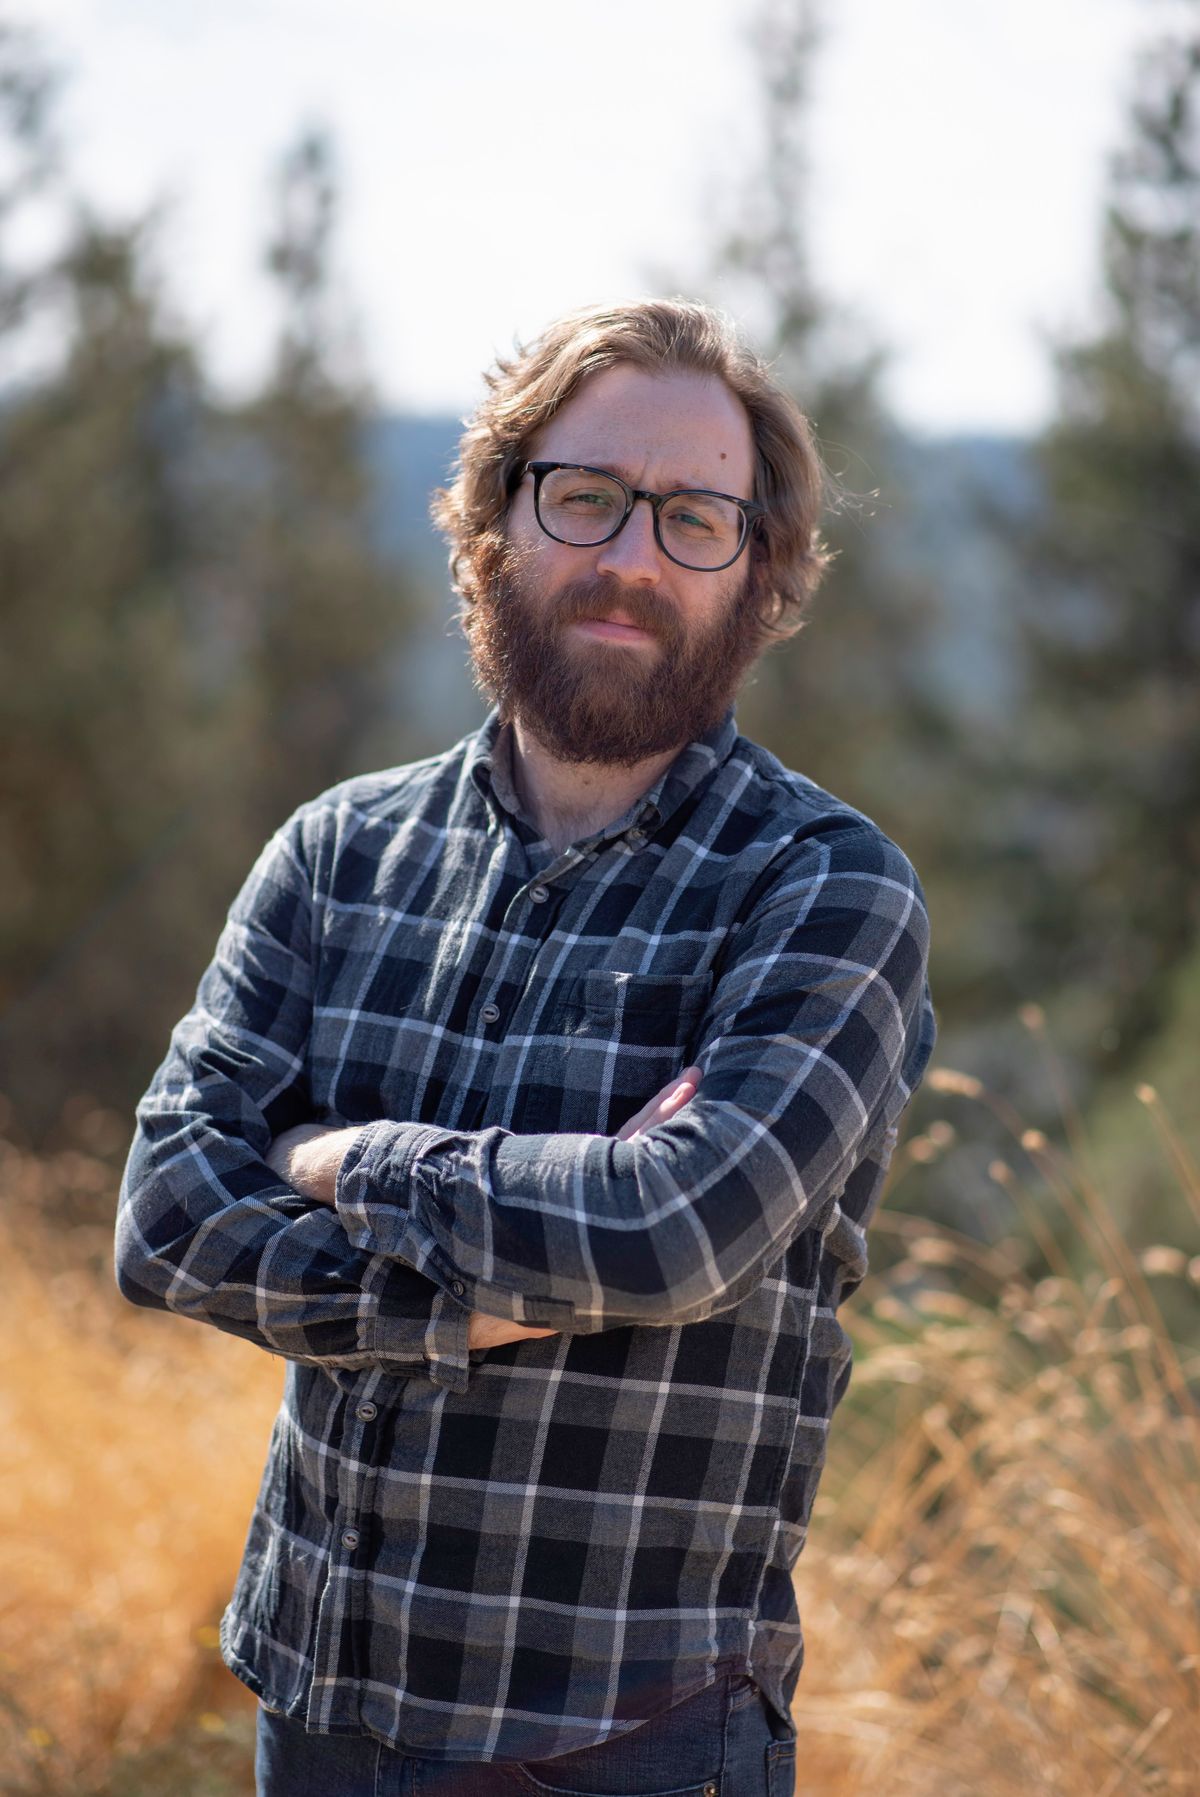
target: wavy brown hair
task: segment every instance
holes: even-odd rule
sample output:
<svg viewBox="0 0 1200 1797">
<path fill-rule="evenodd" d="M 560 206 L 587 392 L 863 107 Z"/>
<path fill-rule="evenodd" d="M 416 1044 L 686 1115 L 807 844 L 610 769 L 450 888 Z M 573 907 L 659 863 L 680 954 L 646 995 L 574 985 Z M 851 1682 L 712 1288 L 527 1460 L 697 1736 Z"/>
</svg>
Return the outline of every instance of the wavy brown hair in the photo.
<svg viewBox="0 0 1200 1797">
<path fill-rule="evenodd" d="M 818 454 L 812 428 L 795 402 L 773 379 L 767 364 L 746 345 L 727 316 L 696 301 L 654 299 L 574 310 L 555 321 L 534 341 L 484 375 L 488 392 L 464 430 L 451 485 L 434 493 L 431 515 L 450 543 L 450 568 L 468 636 L 476 600 L 505 562 L 505 518 L 534 437 L 592 374 L 623 362 L 656 374 L 682 370 L 718 377 L 738 397 L 748 414 L 755 450 L 755 499 L 767 509 L 752 531 L 749 600 L 757 609 L 764 645 L 797 632 L 831 556 L 819 536 L 820 513 L 833 487 Z"/>
</svg>

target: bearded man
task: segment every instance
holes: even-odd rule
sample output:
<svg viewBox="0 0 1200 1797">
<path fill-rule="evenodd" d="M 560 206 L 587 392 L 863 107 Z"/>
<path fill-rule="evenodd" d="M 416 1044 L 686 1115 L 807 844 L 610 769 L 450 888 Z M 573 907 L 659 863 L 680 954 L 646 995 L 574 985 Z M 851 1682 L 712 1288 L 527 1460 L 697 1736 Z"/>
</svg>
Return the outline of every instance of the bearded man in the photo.
<svg viewBox="0 0 1200 1797">
<path fill-rule="evenodd" d="M 742 677 L 768 643 L 797 629 L 827 559 L 818 535 L 824 478 L 807 421 L 725 319 L 697 304 L 656 301 L 572 313 L 495 371 L 434 514 L 447 534 L 477 683 L 495 704 L 481 728 L 441 756 L 344 783 L 300 809 L 259 857 L 139 1114 L 118 1219 L 117 1274 L 125 1296 L 234 1332 L 287 1359 L 284 1395 L 221 1644 L 227 1665 L 258 1695 L 259 1792 L 747 1795 L 791 1791 L 796 1737 L 789 1713 L 804 1651 L 792 1579 L 852 1354 L 836 1313 L 866 1273 L 866 1235 L 905 1109 L 933 1047 L 926 906 L 912 865 L 872 821 L 738 734 L 732 708 Z"/>
</svg>

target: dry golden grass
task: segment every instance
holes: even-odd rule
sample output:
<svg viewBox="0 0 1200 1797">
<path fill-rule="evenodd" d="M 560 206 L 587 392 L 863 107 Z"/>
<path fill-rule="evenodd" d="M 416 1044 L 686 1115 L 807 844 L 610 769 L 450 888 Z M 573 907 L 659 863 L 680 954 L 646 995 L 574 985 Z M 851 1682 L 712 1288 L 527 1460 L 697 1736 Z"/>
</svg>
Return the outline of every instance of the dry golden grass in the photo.
<svg viewBox="0 0 1200 1797">
<path fill-rule="evenodd" d="M 0 1149 L 0 1183 L 7 1219 L 0 1229 L 5 1298 L 0 1314 L 2 1424 L 8 1467 L 0 1492 L 0 1790 L 76 1793 L 102 1787 L 114 1761 L 169 1733 L 187 1715 L 217 1735 L 224 1727 L 218 1706 L 251 1700 L 217 1662 L 215 1624 L 233 1583 L 281 1384 L 281 1363 L 221 1334 L 127 1306 L 96 1267 L 98 1243 L 81 1230 L 53 1241 L 33 1223 L 60 1185 L 112 1178 L 110 1166 L 77 1152 L 44 1160 Z"/>
<path fill-rule="evenodd" d="M 1153 1291 L 1160 1280 L 1200 1287 L 1200 1180 L 1150 1088 L 1140 1089 L 1180 1180 L 1179 1241 L 1134 1251 L 1119 1235 L 1088 1165 L 1086 1133 L 1068 1111 L 1069 1159 L 968 1077 L 934 1073 L 933 1089 L 991 1107 L 1017 1138 L 1026 1174 L 996 1160 L 989 1171 L 1022 1213 L 1041 1271 L 1022 1271 L 1011 1243 L 992 1249 L 893 1210 L 881 1214 L 875 1231 L 898 1237 L 906 1252 L 866 1304 L 848 1309 L 857 1362 L 851 1393 L 835 1424 L 830 1465 L 797 1577 L 808 1649 L 795 1712 L 803 1748 L 799 1790 L 829 1797 L 861 1797 L 883 1786 L 896 1797 L 936 1790 L 943 1797 L 1012 1797 L 1029 1791 L 1081 1797 L 1200 1791 L 1200 1353 L 1172 1344 Z M 1047 1224 L 1057 1212 L 1070 1223 L 1087 1270 L 1073 1275 Z M 904 1151 L 910 1165 L 928 1162 L 955 1134 L 941 1121 Z"/>
<path fill-rule="evenodd" d="M 1196 1417 L 1199 1357 L 1172 1345 L 1154 1294 L 1164 1281 L 1200 1285 L 1200 1183 L 1151 1093 L 1144 1094 L 1180 1184 L 1179 1241 L 1134 1250 L 1118 1234 L 1088 1162 L 1081 1126 L 1069 1117 L 1070 1156 L 1059 1153 L 963 1075 L 932 1075 L 950 1105 L 989 1104 L 1024 1145 L 992 1169 L 1036 1249 L 984 1245 L 886 1208 L 874 1228 L 899 1240 L 903 1257 L 848 1309 L 857 1360 L 798 1577 L 808 1654 L 797 1700 L 801 1794 L 967 1797 L 1114 1797 L 1200 1790 L 1200 1514 Z M 123 1306 L 102 1270 L 107 1233 L 77 1229 L 53 1242 L 32 1222 L 67 1184 L 77 1191 L 111 1182 L 111 1163 L 83 1152 L 43 1160 L 7 1148 L 0 1169 L 11 1224 L 4 1230 L 3 1431 L 11 1466 L 0 1497 L 0 1789 L 9 1792 L 231 1793 L 249 1789 L 247 1696 L 216 1660 L 214 1624 L 232 1585 L 281 1381 L 278 1363 L 213 1331 Z M 954 1138 L 946 1121 L 906 1145 L 908 1176 Z M 1087 1266 L 1072 1274 L 1049 1224 L 1069 1221 Z M 238 1775 L 213 1770 L 229 1731 L 245 1744 Z M 142 1782 L 113 1768 L 143 1765 Z"/>
</svg>

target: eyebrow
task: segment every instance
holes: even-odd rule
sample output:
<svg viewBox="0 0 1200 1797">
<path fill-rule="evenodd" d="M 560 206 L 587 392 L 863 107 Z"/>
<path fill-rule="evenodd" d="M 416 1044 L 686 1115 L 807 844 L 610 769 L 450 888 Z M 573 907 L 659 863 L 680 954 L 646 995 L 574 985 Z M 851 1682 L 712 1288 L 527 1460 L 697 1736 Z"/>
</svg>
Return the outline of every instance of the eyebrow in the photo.
<svg viewBox="0 0 1200 1797">
<path fill-rule="evenodd" d="M 627 466 L 614 463 L 592 462 L 558 457 L 549 459 L 560 460 L 570 467 L 589 467 L 618 476 L 631 487 L 636 487 L 637 483 L 627 471 Z M 679 491 L 703 491 L 719 493 L 729 497 L 740 497 L 730 493 L 728 487 L 715 487 L 695 478 L 673 481 L 655 490 L 664 493 Z"/>
</svg>

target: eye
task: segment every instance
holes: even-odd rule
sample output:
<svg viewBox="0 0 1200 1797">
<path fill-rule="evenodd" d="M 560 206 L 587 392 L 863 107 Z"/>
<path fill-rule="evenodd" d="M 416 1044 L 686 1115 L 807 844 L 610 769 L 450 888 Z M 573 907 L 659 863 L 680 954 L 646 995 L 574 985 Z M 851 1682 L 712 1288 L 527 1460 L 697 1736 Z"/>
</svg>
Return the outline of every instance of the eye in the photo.
<svg viewBox="0 0 1200 1797">
<path fill-rule="evenodd" d="M 618 485 L 602 475 L 574 469 L 555 469 L 547 473 L 541 491 L 542 509 L 562 519 L 575 518 L 607 519 L 624 509 L 624 493 Z"/>
<path fill-rule="evenodd" d="M 617 496 L 612 489 L 596 487 L 581 487 L 565 492 L 556 492 L 553 496 L 553 503 L 568 506 L 575 510 L 602 509 L 611 508 L 616 502 Z"/>
<path fill-rule="evenodd" d="M 721 521 L 711 503 L 699 496 L 681 495 L 673 499 L 664 509 L 664 519 L 673 528 L 686 531 L 692 535 L 711 535 L 720 527 Z"/>
</svg>

